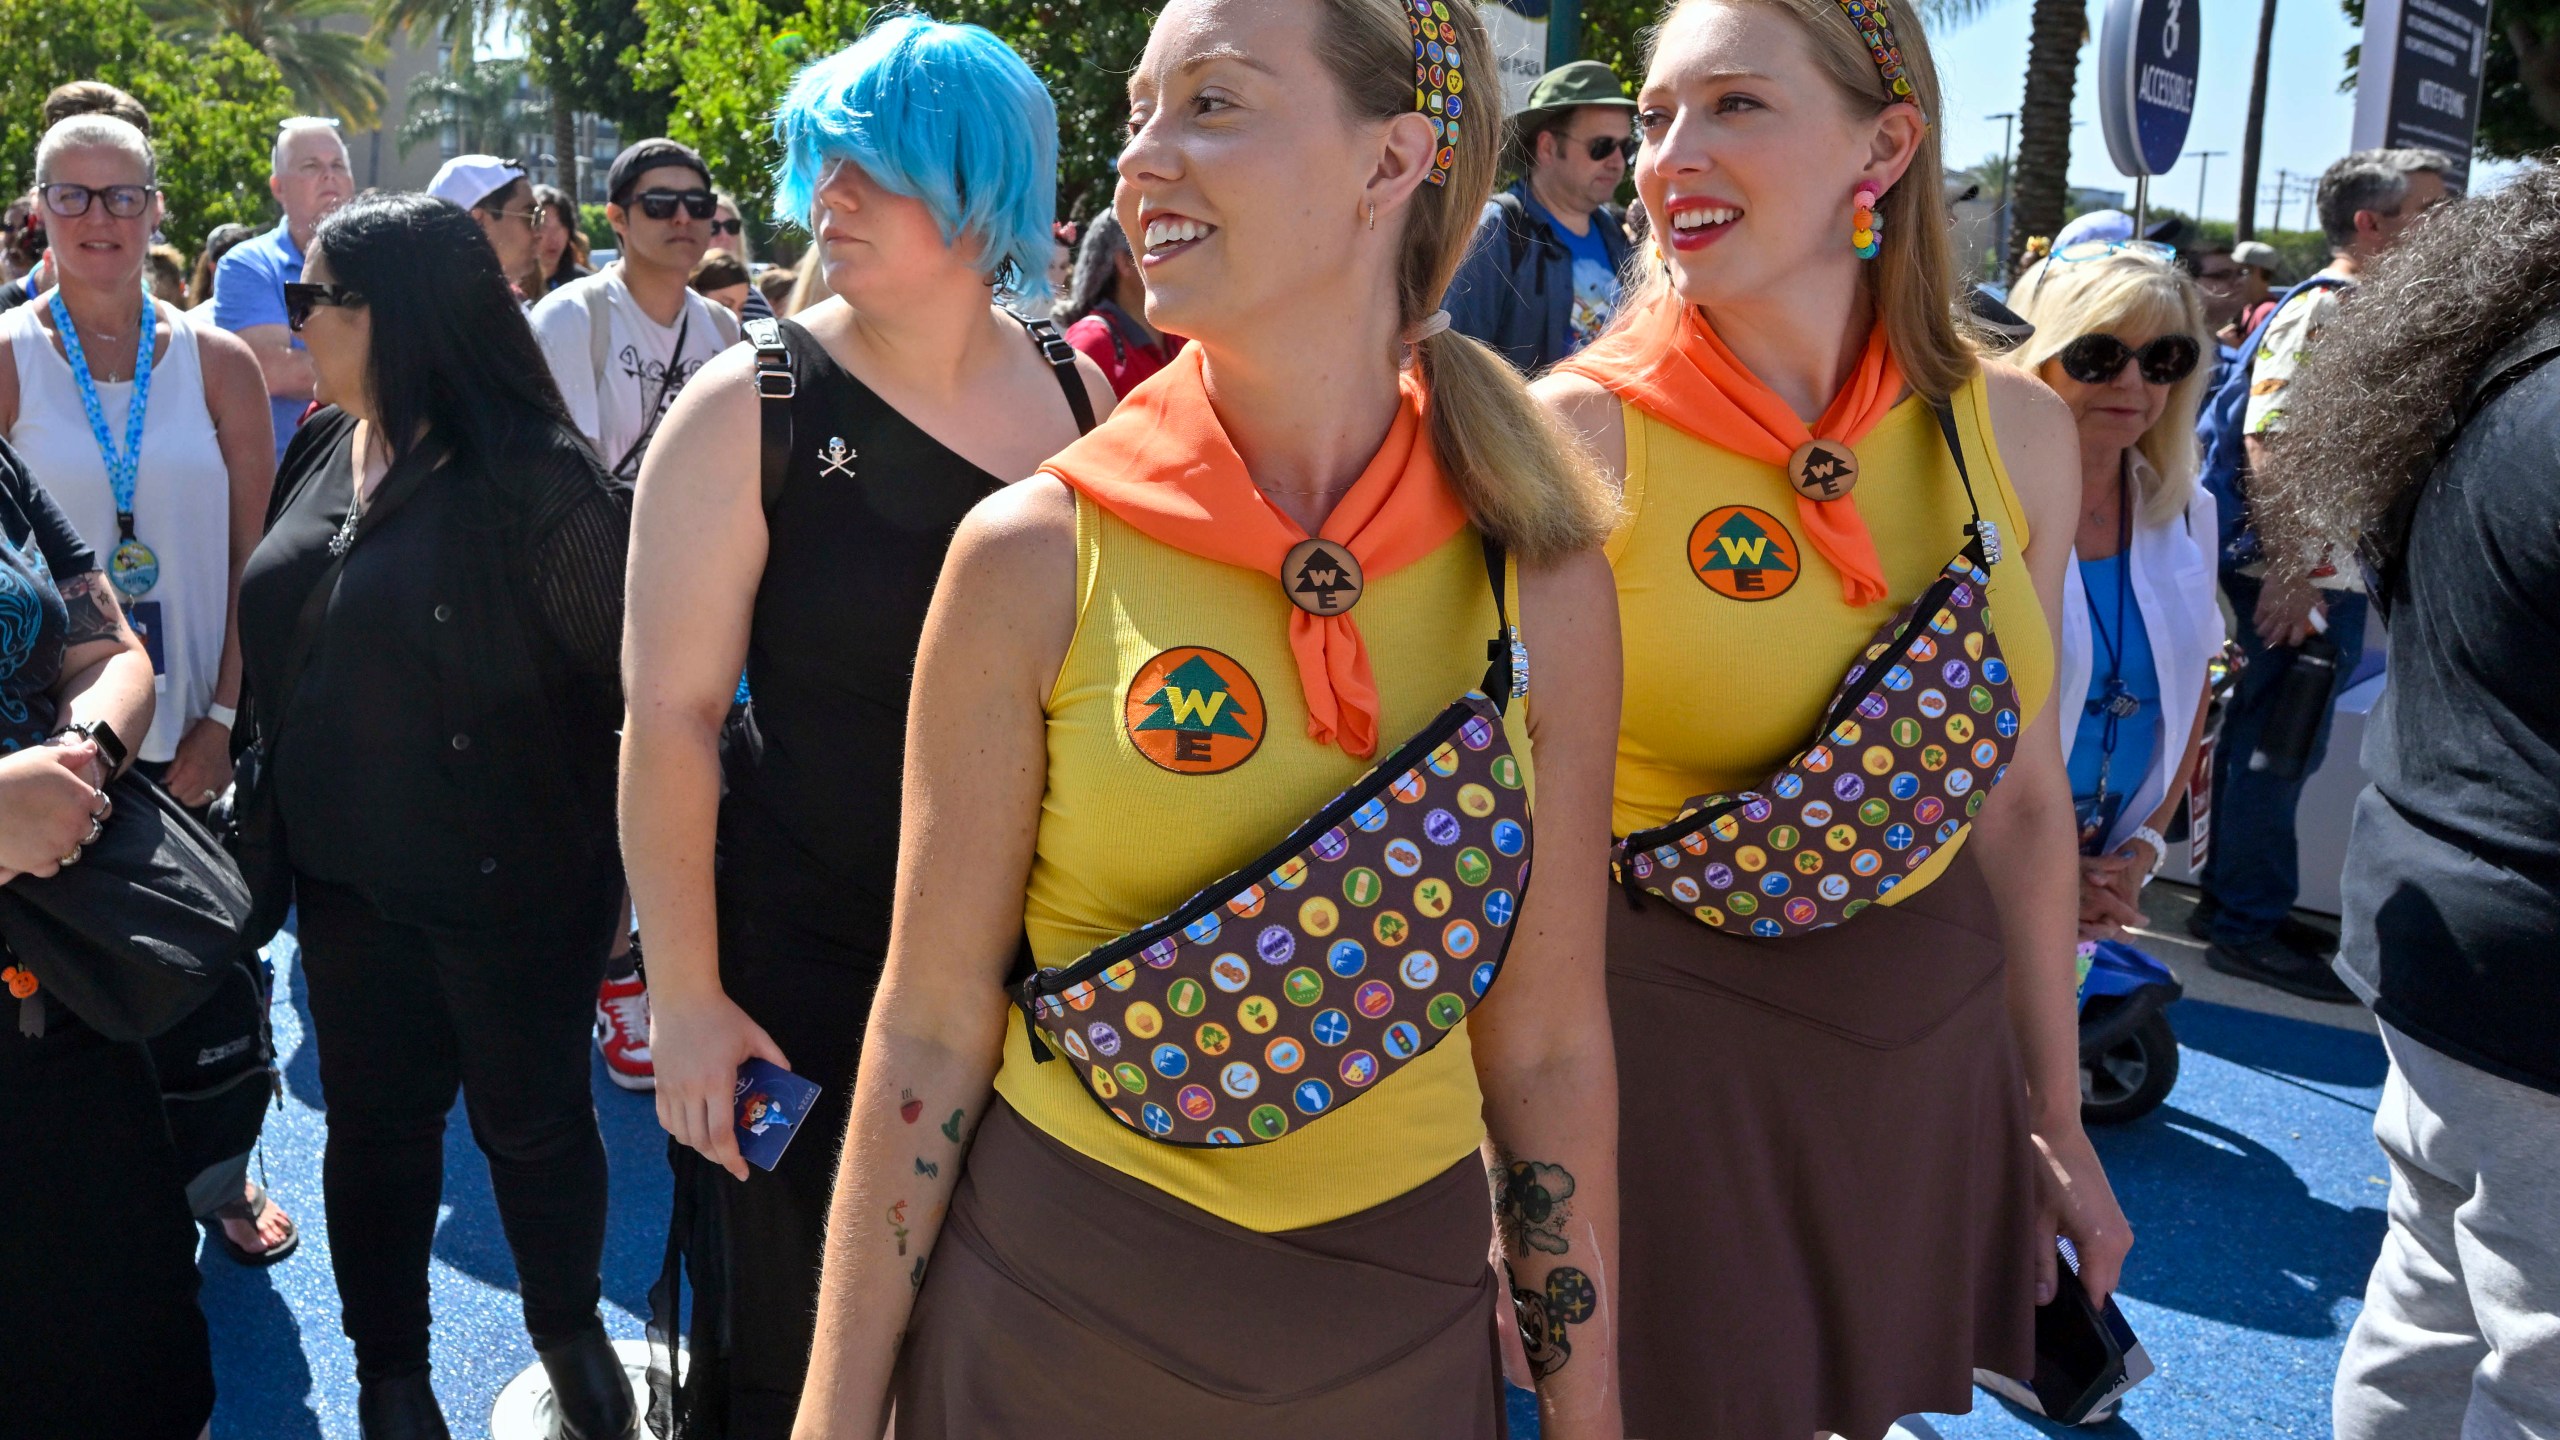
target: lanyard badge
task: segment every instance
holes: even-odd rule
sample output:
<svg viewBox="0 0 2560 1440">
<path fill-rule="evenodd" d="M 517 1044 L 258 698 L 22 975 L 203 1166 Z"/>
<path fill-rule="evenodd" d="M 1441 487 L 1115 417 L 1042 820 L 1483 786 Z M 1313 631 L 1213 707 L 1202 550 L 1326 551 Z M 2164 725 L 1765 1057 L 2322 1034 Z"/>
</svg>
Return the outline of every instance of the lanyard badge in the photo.
<svg viewBox="0 0 2560 1440">
<path fill-rule="evenodd" d="M 109 580 L 128 604 L 150 593 L 158 583 L 161 566 L 155 551 L 137 538 L 134 509 L 136 480 L 151 385 L 157 324 L 156 305 L 146 293 L 141 312 L 141 327 L 123 446 L 119 449 L 110 433 L 96 383 L 68 309 L 57 288 L 50 305 L 81 403 L 106 469 L 116 508 L 118 540 L 107 565 Z"/>
</svg>

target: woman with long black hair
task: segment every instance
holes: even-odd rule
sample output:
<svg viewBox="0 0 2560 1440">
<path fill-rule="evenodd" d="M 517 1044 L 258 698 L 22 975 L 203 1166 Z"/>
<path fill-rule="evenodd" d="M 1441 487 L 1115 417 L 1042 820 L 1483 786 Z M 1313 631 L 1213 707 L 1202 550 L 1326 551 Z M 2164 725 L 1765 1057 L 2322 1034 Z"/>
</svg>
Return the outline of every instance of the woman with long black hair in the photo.
<svg viewBox="0 0 2560 1440">
<path fill-rule="evenodd" d="M 461 1088 L 521 1278 L 527 1327 L 557 1393 L 566 1435 L 591 1440 L 628 1433 L 634 1405 L 596 1313 L 606 1202 L 606 1164 L 588 1091 L 587 1030 L 620 895 L 610 809 L 628 504 L 575 433 L 494 253 L 469 215 L 445 202 L 403 194 L 355 201 L 320 227 L 301 283 L 285 287 L 289 321 L 309 348 L 325 409 L 302 428 L 284 457 L 268 530 L 242 583 L 242 631 L 254 713 L 248 739 L 265 748 L 264 805 L 289 860 L 329 1121 L 324 1180 L 344 1329 L 355 1345 L 365 1439 L 447 1435 L 429 1383 L 428 1263 L 441 1187 L 445 1114 Z"/>
</svg>

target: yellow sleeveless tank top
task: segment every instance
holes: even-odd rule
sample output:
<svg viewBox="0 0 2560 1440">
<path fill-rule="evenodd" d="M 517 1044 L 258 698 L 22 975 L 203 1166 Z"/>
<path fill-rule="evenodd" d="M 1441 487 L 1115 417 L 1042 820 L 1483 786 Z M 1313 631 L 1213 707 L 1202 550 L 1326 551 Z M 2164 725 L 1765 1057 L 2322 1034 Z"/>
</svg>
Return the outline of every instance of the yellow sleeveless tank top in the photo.
<svg viewBox="0 0 2560 1440">
<path fill-rule="evenodd" d="M 1970 513 L 1961 479 L 1931 407 L 1916 395 L 1897 405 L 1857 448 L 1861 478 L 1854 497 L 1879 554 L 1891 597 L 1863 610 L 1843 604 L 1837 572 L 1802 535 L 1795 520 L 1795 494 L 1780 469 L 1700 440 L 1631 405 L 1622 407 L 1627 452 L 1626 516 L 1607 546 L 1620 599 L 1625 686 L 1613 792 L 1613 830 L 1619 836 L 1668 822 L 1693 795 L 1749 789 L 1807 744 L 1828 700 L 1877 628 L 1928 585 L 1962 544 Z M 1983 518 L 1998 525 L 2004 555 L 1991 569 L 1988 606 L 1992 629 L 2015 678 L 2023 721 L 2034 716 L 2054 683 L 2051 633 L 2023 559 L 2029 531 L 1991 432 L 1985 382 L 1977 374 L 1950 401 Z M 1881 903 L 1892 904 L 1920 891 L 1962 846 L 1947 844 Z"/>
<path fill-rule="evenodd" d="M 1254 860 L 1362 774 L 1369 763 L 1311 740 L 1286 628 L 1294 610 L 1272 577 L 1209 561 L 1149 538 L 1079 496 L 1077 508 L 1078 625 L 1047 707 L 1047 787 L 1026 898 L 1026 934 L 1041 966 L 1062 966 L 1169 911 L 1204 885 Z M 1464 1022 L 1432 1049 L 1338 1112 L 1270 1143 L 1224 1151 L 1166 1146 L 1132 1134 L 1097 1107 L 1066 1062 L 1035 1063 L 1018 1015 L 1012 1015 L 995 1088 L 1024 1118 L 1072 1149 L 1245 1228 L 1266 1233 L 1324 1224 L 1397 1197 L 1435 1177 L 1482 1142 L 1481 1100 Z M 1418 562 L 1371 581 L 1356 613 L 1380 692 L 1380 752 L 1390 750 L 1484 677 L 1485 645 L 1497 626 L 1478 535 L 1470 527 Z M 1376 897 L 1344 896 L 1345 926 L 1377 924 Z M 1526 776 L 1530 768 L 1524 704 L 1512 705 L 1507 724 Z"/>
</svg>

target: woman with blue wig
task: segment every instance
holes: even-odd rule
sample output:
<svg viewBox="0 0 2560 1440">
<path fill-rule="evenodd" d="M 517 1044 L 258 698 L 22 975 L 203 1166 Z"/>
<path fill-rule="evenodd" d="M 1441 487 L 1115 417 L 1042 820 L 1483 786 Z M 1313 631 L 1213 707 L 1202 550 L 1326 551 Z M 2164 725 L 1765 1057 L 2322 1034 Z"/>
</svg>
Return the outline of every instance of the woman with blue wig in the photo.
<svg viewBox="0 0 2560 1440">
<path fill-rule="evenodd" d="M 1056 114 L 1041 81 L 993 34 L 901 14 L 799 74 L 778 111 L 777 218 L 808 227 L 830 297 L 784 321 L 751 324 L 748 345 L 711 361 L 671 408 L 637 482 L 630 582 L 622 818 L 633 895 L 650 943 L 658 1114 L 673 1138 L 676 1193 L 667 1272 L 653 1298 L 653 1332 L 672 1335 L 685 1270 L 696 1290 L 691 1364 L 673 1407 L 684 1436 L 779 1437 L 789 1432 L 810 1345 L 820 1241 L 860 1040 L 888 944 L 910 672 L 942 555 L 958 522 L 976 502 L 1071 442 L 1112 400 L 1106 381 L 1043 325 L 1025 325 L 999 303 L 1044 299 L 1055 202 Z M 820 1089 L 793 1129 L 818 1132 L 750 1168 L 732 1126 L 733 1086 L 750 1058 L 788 1068 Z M 907 1105 L 902 1120 L 927 1136 L 948 1118 Z M 733 716 L 742 671 L 754 698 Z"/>
</svg>

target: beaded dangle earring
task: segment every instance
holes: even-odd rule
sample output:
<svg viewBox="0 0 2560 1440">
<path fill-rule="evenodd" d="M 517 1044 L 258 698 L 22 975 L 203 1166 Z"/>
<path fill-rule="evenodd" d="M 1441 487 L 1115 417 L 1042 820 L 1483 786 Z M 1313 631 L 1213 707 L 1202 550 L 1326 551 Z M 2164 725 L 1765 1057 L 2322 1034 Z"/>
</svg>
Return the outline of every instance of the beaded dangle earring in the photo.
<svg viewBox="0 0 2560 1440">
<path fill-rule="evenodd" d="M 1880 251 L 1881 220 L 1875 209 L 1880 197 L 1873 189 L 1863 185 L 1855 192 L 1851 242 L 1855 253 L 1861 259 L 1873 260 Z"/>
</svg>

